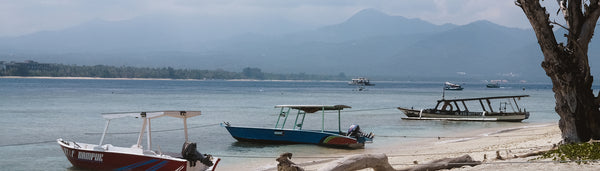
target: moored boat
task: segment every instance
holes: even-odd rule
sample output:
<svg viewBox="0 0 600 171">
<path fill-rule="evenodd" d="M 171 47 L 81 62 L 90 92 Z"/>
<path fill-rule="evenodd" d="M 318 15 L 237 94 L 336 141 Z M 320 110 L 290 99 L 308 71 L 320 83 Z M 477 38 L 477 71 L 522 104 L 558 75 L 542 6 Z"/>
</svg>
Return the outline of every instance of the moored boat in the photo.
<svg viewBox="0 0 600 171">
<path fill-rule="evenodd" d="M 448 82 L 445 82 L 444 86 L 444 90 L 462 90 L 464 89 L 461 85 Z"/>
<path fill-rule="evenodd" d="M 500 88 L 500 86 L 498 82 L 494 82 L 496 83 L 491 83 L 486 85 L 487 88 Z"/>
<path fill-rule="evenodd" d="M 233 126 L 229 123 L 225 123 L 224 126 L 233 137 L 239 141 L 246 141 L 264 143 L 287 144 L 315 144 L 324 146 L 344 148 L 364 148 L 365 143 L 370 143 L 373 139 L 373 133 L 367 134 L 363 133 L 358 125 L 351 125 L 347 132 L 342 131 L 340 122 L 341 110 L 352 107 L 344 105 L 278 105 L 274 108 L 281 108 L 279 113 L 277 122 L 274 128 L 241 127 Z M 322 121 L 320 130 L 307 130 L 303 128 L 306 115 L 313 115 L 320 110 Z M 329 130 L 325 130 L 325 111 L 337 111 L 338 125 L 338 130 L 333 131 Z M 286 125 L 287 118 L 291 115 L 290 111 L 297 111 L 294 123 Z"/>
<path fill-rule="evenodd" d="M 358 78 L 353 79 L 349 82 L 348 83 L 349 85 L 366 86 L 373 86 L 376 84 L 371 84 L 369 79 L 364 77 L 360 77 Z"/>
<path fill-rule="evenodd" d="M 214 170 L 221 159 L 208 155 L 204 155 L 198 152 L 196 148 L 196 143 L 188 142 L 187 125 L 187 118 L 200 115 L 200 111 L 158 111 L 156 112 L 138 112 L 110 113 L 102 115 L 107 121 L 99 144 L 93 144 L 70 141 L 59 139 L 57 141 L 67 158 L 74 167 L 83 169 L 94 170 L 166 170 L 193 171 Z M 164 116 L 174 117 L 183 119 L 185 139 L 181 153 L 167 154 L 159 150 L 158 152 L 151 149 L 152 145 L 151 137 L 150 120 Z M 119 147 L 108 144 L 103 144 L 108 128 L 109 124 L 112 119 L 122 118 L 125 117 L 133 117 L 143 119 L 143 124 L 136 143 L 130 147 Z M 142 140 L 145 132 L 147 136 L 147 145 L 145 150 L 142 145 Z"/>
<path fill-rule="evenodd" d="M 529 95 L 520 95 L 516 96 L 502 96 L 486 97 L 474 98 L 452 99 L 444 99 L 438 100 L 436 105 L 434 108 L 417 110 L 412 108 L 406 108 L 398 107 L 407 117 L 401 119 L 418 120 L 446 120 L 469 121 L 500 121 L 519 122 L 529 117 L 529 112 L 522 108 L 517 104 L 517 100 L 523 97 L 529 97 Z M 480 102 L 473 105 L 480 106 L 483 111 L 478 112 L 470 111 L 468 106 L 465 102 L 470 101 Z M 496 110 L 492 109 L 491 100 L 500 100 L 500 107 Z"/>
</svg>

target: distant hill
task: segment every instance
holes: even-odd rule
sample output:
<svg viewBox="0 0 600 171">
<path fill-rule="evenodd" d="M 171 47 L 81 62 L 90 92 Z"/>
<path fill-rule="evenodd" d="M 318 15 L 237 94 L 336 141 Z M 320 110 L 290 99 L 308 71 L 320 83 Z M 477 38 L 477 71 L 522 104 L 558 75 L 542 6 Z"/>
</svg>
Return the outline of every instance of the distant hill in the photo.
<svg viewBox="0 0 600 171">
<path fill-rule="evenodd" d="M 21 61 L 30 59 L 42 62 L 87 65 L 105 65 L 149 67 L 166 67 L 200 69 L 223 69 L 237 72 L 247 67 L 255 67 L 271 73 L 299 73 L 336 75 L 342 73 L 351 76 L 364 76 L 397 80 L 428 80 L 473 81 L 497 79 L 547 81 L 545 74 L 540 65 L 543 58 L 532 30 L 509 28 L 486 21 L 478 21 L 464 25 L 437 25 L 421 20 L 389 15 L 373 9 L 366 9 L 355 14 L 343 22 L 319 28 L 300 30 L 307 27 L 300 26 L 277 19 L 262 21 L 247 20 L 225 21 L 201 19 L 189 19 L 171 20 L 155 16 L 138 18 L 130 20 L 110 22 L 97 20 L 64 30 L 40 32 L 19 37 L 0 38 L 0 60 L 10 60 Z M 600 64 L 599 58 L 594 58 L 600 54 L 598 48 L 590 48 L 590 61 L 594 75 L 594 64 Z M 595 37 L 590 47 L 597 47 L 599 38 Z"/>
</svg>

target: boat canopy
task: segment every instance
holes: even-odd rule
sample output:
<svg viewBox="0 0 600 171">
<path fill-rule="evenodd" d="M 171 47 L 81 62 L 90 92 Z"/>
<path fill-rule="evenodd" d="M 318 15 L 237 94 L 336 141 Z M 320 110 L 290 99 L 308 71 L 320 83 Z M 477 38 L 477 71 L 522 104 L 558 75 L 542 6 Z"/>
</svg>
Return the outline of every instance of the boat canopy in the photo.
<svg viewBox="0 0 600 171">
<path fill-rule="evenodd" d="M 454 99 L 446 99 L 438 100 L 438 102 L 443 102 L 443 101 L 447 102 L 460 101 L 469 101 L 482 100 L 499 99 L 506 99 L 515 98 L 520 99 L 522 97 L 529 97 L 529 95 L 517 95 L 515 96 L 496 96 L 488 97 L 472 98 Z"/>
<path fill-rule="evenodd" d="M 517 101 L 518 99 L 519 101 L 521 97 L 529 97 L 529 95 L 517 95 L 515 96 L 497 96 L 485 97 L 473 98 L 451 99 L 444 99 L 438 100 L 436 105 L 434 109 L 439 109 L 437 108 L 441 106 L 441 110 L 443 111 L 447 111 L 447 110 L 451 111 L 455 108 L 459 111 L 469 111 L 465 102 L 466 101 L 479 101 L 481 108 L 485 111 L 489 110 L 490 112 L 494 112 L 493 108 L 490 101 L 491 99 L 512 99 L 517 108 L 516 110 L 512 110 L 521 112 L 521 108 L 518 106 Z M 461 107 L 458 103 L 462 103 L 462 107 L 464 107 L 462 110 Z M 485 108 L 484 101 L 487 105 L 488 109 Z M 508 101 L 505 105 L 511 101 L 509 100 Z"/>
<path fill-rule="evenodd" d="M 307 113 L 314 113 L 321 110 L 327 111 L 328 110 L 342 110 L 345 108 L 351 108 L 350 106 L 344 105 L 276 105 L 275 108 L 289 108 L 299 110 L 301 110 Z"/>
<path fill-rule="evenodd" d="M 202 113 L 199 111 L 178 111 L 172 110 L 174 111 L 160 111 L 138 112 L 124 112 L 108 113 L 104 113 L 103 112 L 102 117 L 109 120 L 112 119 L 122 118 L 126 117 L 130 117 L 141 118 L 139 117 L 155 118 L 165 116 L 167 116 L 179 118 L 188 118 L 200 115 Z"/>
<path fill-rule="evenodd" d="M 445 82 L 446 85 L 451 86 L 456 86 L 456 87 L 460 86 L 460 85 L 448 82 Z"/>
<path fill-rule="evenodd" d="M 185 111 L 167 110 L 165 111 L 160 111 L 138 112 L 125 112 L 107 113 L 103 113 L 102 116 L 106 120 L 106 124 L 99 144 L 100 147 L 102 145 L 108 129 L 110 121 L 113 119 L 128 117 L 140 118 L 143 119 L 142 129 L 139 134 L 138 139 L 136 146 L 141 147 L 142 139 L 145 131 L 147 135 L 147 147 L 150 151 L 152 146 L 151 139 L 151 125 L 150 120 L 153 119 L 165 116 L 179 118 L 183 119 L 184 134 L 185 138 L 185 142 L 188 142 L 187 122 L 187 118 L 198 116 L 202 113 L 199 111 Z"/>
</svg>

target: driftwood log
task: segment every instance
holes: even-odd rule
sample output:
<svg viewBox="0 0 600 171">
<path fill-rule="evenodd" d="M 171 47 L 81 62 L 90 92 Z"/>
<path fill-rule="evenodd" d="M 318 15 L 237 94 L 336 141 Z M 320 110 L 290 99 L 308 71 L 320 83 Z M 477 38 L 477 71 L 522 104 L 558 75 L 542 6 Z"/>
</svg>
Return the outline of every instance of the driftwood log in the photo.
<svg viewBox="0 0 600 171">
<path fill-rule="evenodd" d="M 394 169 L 389 163 L 386 154 L 360 154 L 348 156 L 338 160 L 332 162 L 323 168 L 319 169 L 319 171 L 341 171 L 358 170 L 368 168 L 372 168 L 376 171 L 393 171 Z"/>
<path fill-rule="evenodd" d="M 324 167 L 319 169 L 319 171 L 343 171 L 358 170 L 367 168 L 371 168 L 376 171 L 395 171 L 395 170 L 388 161 L 388 157 L 384 154 L 358 154 L 356 155 L 351 155 L 335 161 L 331 162 Z M 410 168 L 400 170 L 403 171 L 420 171 L 433 170 L 448 169 L 465 166 L 473 166 L 481 164 L 481 161 L 474 161 L 469 155 L 453 158 L 444 158 Z M 279 163 L 277 167 L 277 171 L 299 171 L 303 169 L 291 161 L 290 161 L 292 154 L 290 153 L 283 153 L 276 159 Z"/>
<path fill-rule="evenodd" d="M 437 160 L 421 165 L 406 169 L 400 170 L 403 171 L 427 171 L 444 169 L 448 169 L 460 167 L 468 165 L 469 166 L 473 166 L 481 164 L 481 161 L 475 161 L 468 155 L 464 155 L 459 157 L 453 158 L 445 158 Z"/>
</svg>

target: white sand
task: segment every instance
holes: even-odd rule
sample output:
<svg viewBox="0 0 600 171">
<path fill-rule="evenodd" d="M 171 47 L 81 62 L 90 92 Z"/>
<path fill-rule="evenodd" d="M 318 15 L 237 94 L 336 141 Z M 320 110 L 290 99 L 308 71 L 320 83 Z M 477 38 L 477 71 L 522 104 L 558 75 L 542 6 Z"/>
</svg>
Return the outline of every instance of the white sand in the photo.
<svg viewBox="0 0 600 171">
<path fill-rule="evenodd" d="M 554 162 L 550 159 L 538 160 L 533 160 L 536 156 L 524 158 L 513 158 L 516 156 L 543 150 L 548 150 L 561 140 L 560 131 L 557 124 L 545 124 L 541 125 L 535 125 L 513 128 L 499 128 L 470 132 L 463 135 L 458 135 L 455 137 L 469 137 L 449 139 L 430 140 L 399 144 L 393 145 L 385 151 L 371 150 L 366 150 L 354 152 L 347 154 L 331 154 L 335 156 L 354 154 L 377 153 L 385 153 L 388 157 L 390 163 L 396 169 L 401 169 L 416 166 L 415 162 L 421 164 L 434 160 L 449 157 L 458 157 L 467 154 L 471 156 L 474 160 L 483 161 L 483 164 L 474 167 L 466 166 L 462 168 L 457 168 L 452 170 L 545 170 L 600 170 L 600 163 L 583 164 L 571 163 L 558 163 Z M 326 165 L 337 158 L 293 158 L 292 160 L 300 165 L 306 170 L 316 170 Z M 269 160 L 259 160 L 254 166 L 247 166 L 237 169 L 252 170 L 275 170 L 276 163 L 274 158 Z M 496 151 L 498 151 L 504 160 L 500 160 L 496 159 Z M 483 159 L 485 154 L 488 159 Z"/>
</svg>

